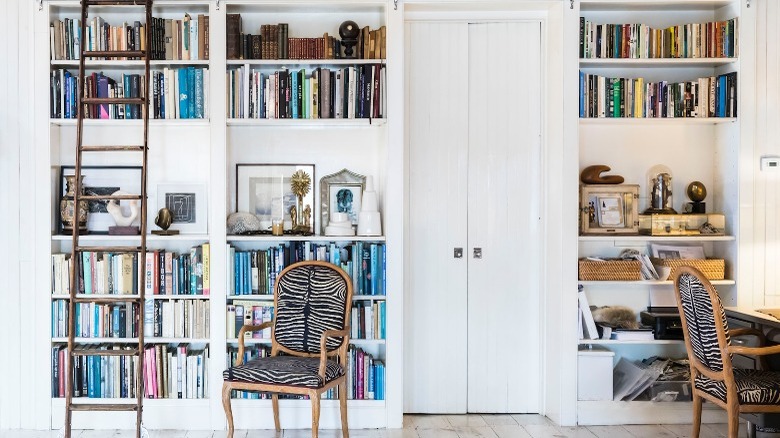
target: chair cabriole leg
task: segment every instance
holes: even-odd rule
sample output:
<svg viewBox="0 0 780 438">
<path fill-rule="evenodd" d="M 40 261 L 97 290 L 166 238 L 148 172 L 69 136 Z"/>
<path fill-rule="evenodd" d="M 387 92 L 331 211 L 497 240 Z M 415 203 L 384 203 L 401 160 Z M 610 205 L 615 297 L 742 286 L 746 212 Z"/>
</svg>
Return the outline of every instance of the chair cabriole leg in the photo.
<svg viewBox="0 0 780 438">
<path fill-rule="evenodd" d="M 349 438 L 348 422 L 347 415 L 347 406 L 346 379 L 343 379 L 341 383 L 338 385 L 339 399 L 341 419 L 342 432 L 343 438 Z"/>
<path fill-rule="evenodd" d="M 311 391 L 309 395 L 312 403 L 312 438 L 318 438 L 318 431 L 320 412 L 320 394 L 316 391 Z"/>
<path fill-rule="evenodd" d="M 223 407 L 226 415 L 228 429 L 227 438 L 232 438 L 234 431 L 234 427 L 232 411 L 230 395 L 231 393 L 231 387 L 226 381 L 223 385 L 222 396 Z"/>
<path fill-rule="evenodd" d="M 279 397 L 277 393 L 272 393 L 272 407 L 273 411 L 275 428 L 277 432 L 281 432 L 279 413 Z"/>
<path fill-rule="evenodd" d="M 702 409 L 703 398 L 695 393 L 693 396 L 693 410 L 692 429 L 692 433 L 691 438 L 698 438 L 700 433 Z"/>
</svg>

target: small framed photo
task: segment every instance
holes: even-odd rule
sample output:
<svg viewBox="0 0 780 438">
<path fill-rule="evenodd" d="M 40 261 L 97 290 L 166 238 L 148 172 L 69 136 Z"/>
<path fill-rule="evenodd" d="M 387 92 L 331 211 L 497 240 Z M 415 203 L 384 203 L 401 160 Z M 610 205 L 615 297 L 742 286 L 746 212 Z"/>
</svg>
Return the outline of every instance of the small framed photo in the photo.
<svg viewBox="0 0 780 438">
<path fill-rule="evenodd" d="M 142 167 L 138 166 L 81 166 L 83 190 L 83 195 L 109 195 L 120 190 L 128 194 L 141 194 Z M 94 234 L 107 234 L 110 227 L 116 225 L 113 218 L 108 212 L 107 205 L 109 201 L 105 200 L 93 200 L 88 202 L 87 227 L 88 232 Z M 57 213 L 57 233 L 63 233 L 62 221 L 59 204 L 61 199 L 66 196 L 68 188 L 66 177 L 75 175 L 75 166 L 61 166 L 59 182 L 60 186 L 59 191 L 60 195 L 56 201 L 58 204 L 55 209 Z M 123 215 L 127 217 L 132 214 L 130 204 L 137 201 L 119 201 Z M 140 215 L 134 223 L 140 223 Z M 140 202 L 137 207 L 140 209 Z"/>
<path fill-rule="evenodd" d="M 300 233 L 313 233 L 315 228 L 314 219 L 314 164 L 244 164 L 238 163 L 236 167 L 236 204 L 238 212 L 248 212 L 254 214 L 260 220 L 261 230 L 270 230 L 273 218 L 282 218 L 284 222 L 284 229 Z M 294 174 L 304 177 L 295 181 L 300 187 L 306 189 L 302 199 L 303 211 L 297 211 L 297 198 L 292 188 Z M 302 232 L 304 228 L 308 228 L 309 232 Z M 294 212 L 296 217 L 294 222 L 292 216 Z"/>
<path fill-rule="evenodd" d="M 580 235 L 639 234 L 638 200 L 639 186 L 634 184 L 615 185 L 611 184 L 604 184 L 600 185 L 580 185 Z"/>
<path fill-rule="evenodd" d="M 356 226 L 358 222 L 358 216 L 361 209 L 361 204 L 363 192 L 365 188 L 366 177 L 343 168 L 342 170 L 336 173 L 325 176 L 320 180 L 321 220 L 321 234 L 325 235 L 325 229 L 329 224 L 332 213 L 342 212 L 347 214 L 352 225 Z"/>
<path fill-rule="evenodd" d="M 159 183 L 157 187 L 157 211 L 148 213 L 152 219 L 161 208 L 166 207 L 172 212 L 173 218 L 170 230 L 177 230 L 183 234 L 206 234 L 208 230 L 207 188 L 206 184 L 190 183 Z"/>
</svg>

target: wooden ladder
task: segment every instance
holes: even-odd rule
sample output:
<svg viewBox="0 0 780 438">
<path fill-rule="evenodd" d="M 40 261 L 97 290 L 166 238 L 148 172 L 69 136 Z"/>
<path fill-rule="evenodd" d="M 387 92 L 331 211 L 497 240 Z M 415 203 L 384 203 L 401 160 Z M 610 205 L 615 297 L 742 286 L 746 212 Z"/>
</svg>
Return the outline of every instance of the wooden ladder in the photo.
<svg viewBox="0 0 780 438">
<path fill-rule="evenodd" d="M 66 388 L 66 413 L 63 437 L 70 438 L 72 430 L 72 413 L 76 411 L 127 411 L 136 413 L 136 437 L 149 436 L 142 424 L 144 385 L 143 379 L 144 361 L 144 311 L 145 293 L 144 282 L 139 277 L 137 294 L 108 297 L 104 295 L 93 297 L 88 294 L 78 294 L 78 269 L 82 269 L 80 253 L 88 252 L 137 253 L 139 265 L 143 266 L 146 257 L 148 148 L 149 116 L 148 100 L 149 92 L 151 31 L 153 0 L 81 0 L 81 27 L 82 43 L 80 48 L 78 86 L 77 147 L 75 166 L 75 175 L 81 175 L 83 152 L 92 153 L 129 151 L 142 152 L 141 181 L 141 194 L 81 195 L 82 178 L 76 177 L 73 199 L 74 213 L 70 270 L 70 297 L 69 301 Z M 74 377 L 74 362 L 78 356 L 124 356 L 128 358 L 137 357 L 139 362 L 134 371 L 136 399 L 133 403 L 73 403 Z M 140 215 L 140 246 L 81 246 L 79 239 L 79 202 L 84 201 L 115 201 L 136 200 L 141 202 Z M 141 6 L 145 8 L 146 25 L 144 29 L 146 45 L 144 50 L 115 50 L 86 51 L 85 39 L 89 6 Z M 114 304 L 133 303 L 136 307 L 137 346 L 131 348 L 127 342 L 121 340 L 104 348 L 89 348 L 75 343 L 75 307 L 77 303 Z M 143 97 L 85 97 L 85 57 L 116 57 L 139 58 L 144 60 L 145 82 Z M 83 145 L 84 116 L 88 105 L 139 105 L 143 124 L 143 145 L 134 146 L 122 145 Z"/>
</svg>

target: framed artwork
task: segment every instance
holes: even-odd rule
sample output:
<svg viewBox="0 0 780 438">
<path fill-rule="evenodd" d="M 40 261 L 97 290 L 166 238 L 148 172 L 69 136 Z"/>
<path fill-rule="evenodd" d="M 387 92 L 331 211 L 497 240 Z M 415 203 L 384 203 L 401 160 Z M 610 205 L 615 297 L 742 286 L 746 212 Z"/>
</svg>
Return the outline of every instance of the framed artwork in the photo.
<svg viewBox="0 0 780 438">
<path fill-rule="evenodd" d="M 138 166 L 81 166 L 81 172 L 83 179 L 84 195 L 109 195 L 119 190 L 129 194 L 140 194 L 141 190 L 142 167 Z M 115 222 L 107 209 L 108 200 L 96 200 L 88 202 L 87 228 L 89 233 L 98 234 L 107 234 L 109 227 L 114 226 Z M 59 191 L 60 195 L 56 201 L 58 203 L 55 209 L 57 213 L 57 227 L 58 233 L 62 233 L 62 223 L 60 215 L 59 202 L 66 193 L 67 187 L 65 177 L 75 175 L 75 166 L 60 166 Z M 130 201 L 120 201 L 120 205 L 125 216 L 129 216 L 130 211 L 129 206 Z"/>
<path fill-rule="evenodd" d="M 329 222 L 331 213 L 340 212 L 347 213 L 351 223 L 356 226 L 358 222 L 358 216 L 360 212 L 363 192 L 365 188 L 366 177 L 343 168 L 341 171 L 324 177 L 320 180 L 321 199 L 321 234 L 325 235 L 325 229 Z"/>
<path fill-rule="evenodd" d="M 238 212 L 248 212 L 254 214 L 260 220 L 261 230 L 270 230 L 273 218 L 283 218 L 285 230 L 293 230 L 295 224 L 299 232 L 308 225 L 309 233 L 313 233 L 315 228 L 313 211 L 314 205 L 314 164 L 236 164 L 236 204 Z M 297 198 L 292 187 L 294 182 L 298 184 L 303 183 L 301 187 L 306 190 L 302 198 L 302 211 L 296 206 Z M 304 176 L 303 180 L 294 179 L 292 175 Z M 293 221 L 293 212 L 296 217 Z"/>
<path fill-rule="evenodd" d="M 157 211 L 164 207 L 169 209 L 173 215 L 173 220 L 170 229 L 179 231 L 183 234 L 204 234 L 208 232 L 207 219 L 207 188 L 205 184 L 178 183 L 162 183 L 157 185 Z M 153 221 L 156 212 L 148 212 Z"/>
</svg>

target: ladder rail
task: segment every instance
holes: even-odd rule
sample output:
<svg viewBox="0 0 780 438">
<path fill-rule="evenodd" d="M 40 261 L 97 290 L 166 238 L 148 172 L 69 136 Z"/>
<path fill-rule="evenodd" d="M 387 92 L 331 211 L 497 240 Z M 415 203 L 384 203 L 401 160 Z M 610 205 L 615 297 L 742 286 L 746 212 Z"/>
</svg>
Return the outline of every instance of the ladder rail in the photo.
<svg viewBox="0 0 780 438">
<path fill-rule="evenodd" d="M 84 250 L 79 243 L 80 232 L 79 225 L 79 204 L 96 197 L 81 196 L 82 184 L 81 177 L 83 152 L 109 152 L 113 150 L 103 147 L 83 147 L 84 116 L 86 104 L 97 102 L 95 98 L 85 98 L 85 61 L 89 54 L 82 45 L 80 49 L 79 64 L 79 74 L 77 82 L 77 134 L 73 204 L 74 208 L 74 218 L 72 227 L 69 300 L 67 354 L 65 389 L 65 415 L 64 438 L 72 438 L 72 411 L 115 411 L 120 410 L 136 412 L 136 438 L 141 438 L 144 390 L 143 372 L 145 360 L 144 350 L 145 288 L 142 281 L 138 285 L 138 309 L 136 322 L 138 329 L 138 347 L 131 352 L 138 357 L 138 366 L 135 371 L 136 403 L 129 405 L 74 404 L 73 399 L 74 369 L 72 361 L 82 354 L 77 351 L 75 340 L 75 305 L 84 301 L 84 297 L 78 297 L 78 269 L 82 268 L 82 258 L 78 255 Z M 144 6 L 146 18 L 145 32 L 146 46 L 143 50 L 145 78 L 144 96 L 138 100 L 141 107 L 144 133 L 143 134 L 141 184 L 140 200 L 141 204 L 140 244 L 137 248 L 139 255 L 138 264 L 145 264 L 148 208 L 147 198 L 149 109 L 150 55 L 152 12 L 153 0 L 137 0 L 130 2 L 116 2 L 126 5 Z M 81 22 L 82 30 L 86 26 L 90 4 L 94 5 L 113 4 L 113 2 L 98 0 L 81 0 Z M 122 353 L 93 353 L 90 355 L 103 356 L 130 353 L 130 350 Z M 124 150 L 138 150 L 138 147 L 124 147 Z M 117 196 L 113 198 L 129 198 L 129 196 Z M 139 51 L 126 51 L 135 53 Z"/>
</svg>

